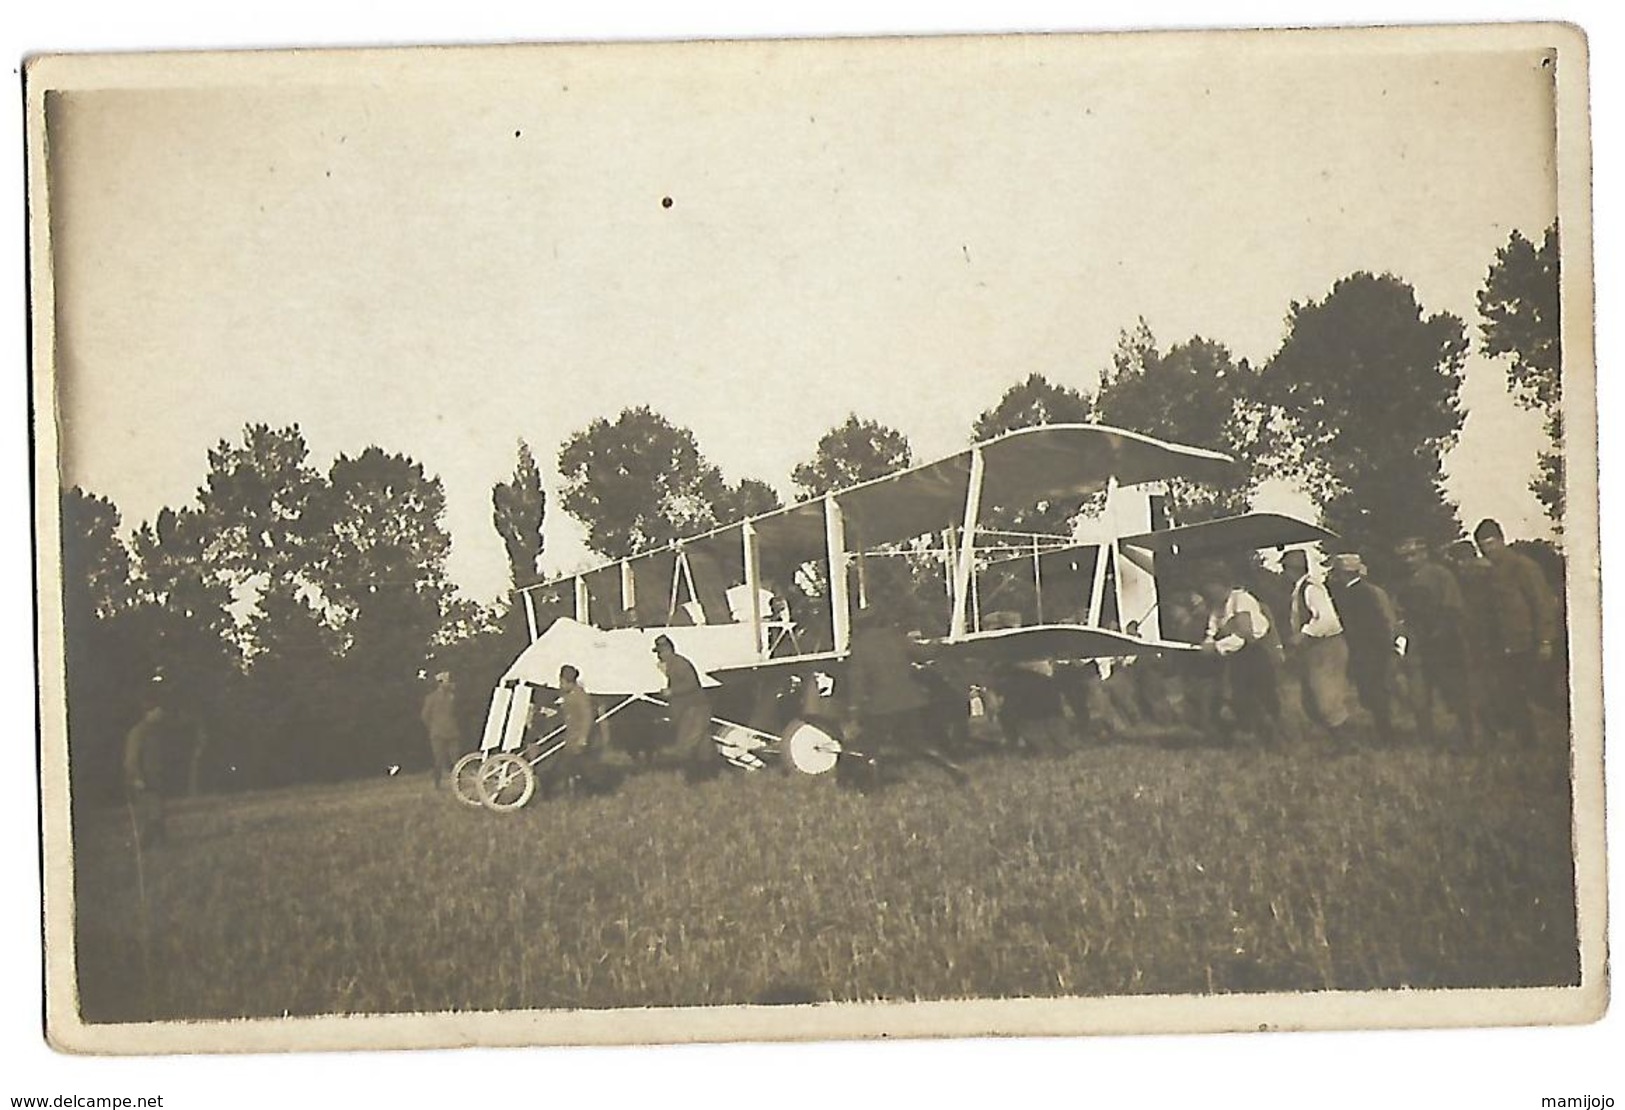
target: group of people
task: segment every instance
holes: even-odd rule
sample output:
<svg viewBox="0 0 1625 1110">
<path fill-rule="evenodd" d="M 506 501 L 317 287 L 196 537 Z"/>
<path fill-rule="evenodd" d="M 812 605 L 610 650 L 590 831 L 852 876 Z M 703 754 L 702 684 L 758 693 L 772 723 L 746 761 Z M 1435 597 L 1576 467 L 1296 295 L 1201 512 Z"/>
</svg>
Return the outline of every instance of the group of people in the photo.
<svg viewBox="0 0 1625 1110">
<path fill-rule="evenodd" d="M 924 735 L 931 694 L 913 666 L 913 646 L 904 633 L 869 610 L 858 615 L 840 699 L 846 711 L 840 729 L 846 742 L 838 779 L 863 791 L 879 784 L 882 766 L 906 756 L 919 756 L 936 764 L 959 782 L 967 776 Z M 711 779 L 725 766 L 713 737 L 711 698 L 694 663 L 678 651 L 670 636 L 660 634 L 653 640 L 653 652 L 665 683 L 657 698 L 665 704 L 673 758 L 690 784 Z M 544 781 L 565 784 L 586 775 L 599 761 L 594 758 L 602 749 L 600 722 L 592 698 L 575 666 L 562 665 L 558 678 L 559 697 L 547 731 L 557 731 L 562 744 L 547 757 L 555 765 Z M 436 786 L 446 779 L 460 741 L 456 726 L 453 685 L 450 674 L 442 674 L 425 700 L 421 715 L 431 742 Z"/>
<path fill-rule="evenodd" d="M 936 746 L 925 733 L 931 694 L 915 670 L 913 645 L 901 630 L 869 608 L 858 612 L 839 694 L 844 713 L 841 728 L 844 749 L 837 767 L 837 780 L 864 792 L 881 784 L 885 766 L 904 758 L 919 758 L 938 766 L 957 782 L 966 781 L 965 772 Z M 657 636 L 653 647 L 667 684 L 661 695 L 667 700 L 677 753 L 690 782 L 713 777 L 723 766 L 711 737 L 711 705 L 694 664 L 676 650 L 668 636 Z"/>
<path fill-rule="evenodd" d="M 563 744 L 555 754 L 564 774 L 549 776 L 546 782 L 569 781 L 586 771 L 586 760 L 594 753 L 593 740 L 599 733 L 599 723 L 592 696 L 581 682 L 578 668 L 568 664 L 561 666 L 558 677 L 559 696 L 555 709 L 563 727 Z M 456 707 L 455 681 L 449 671 L 436 674 L 435 685 L 425 698 L 420 715 L 430 742 L 432 780 L 437 789 L 450 781 L 451 769 L 463 747 L 462 733 Z"/>
<path fill-rule="evenodd" d="M 1476 527 L 1473 539 L 1450 546 L 1441 562 L 1420 538 L 1402 540 L 1393 554 L 1396 571 L 1387 587 L 1374 581 L 1361 554 L 1346 551 L 1332 556 L 1327 572 L 1317 575 L 1303 550 L 1288 551 L 1282 563 L 1287 594 L 1272 605 L 1262 596 L 1268 592 L 1219 573 L 1205 577 L 1200 599 L 1207 616 L 1200 645 L 1217 681 L 1215 699 L 1228 705 L 1229 713 L 1213 712 L 1213 718 L 1271 743 L 1282 739 L 1284 693 L 1297 692 L 1307 719 L 1346 745 L 1357 736 L 1356 707 L 1364 709 L 1377 742 L 1392 743 L 1400 716 L 1408 715 L 1423 741 L 1436 739 L 1436 707 L 1441 702 L 1456 722 L 1458 742 L 1474 747 L 1486 730 L 1508 734 L 1531 747 L 1537 740 L 1534 706 L 1562 637 L 1555 591 L 1532 558 L 1507 546 L 1500 524 L 1487 519 Z"/>
<path fill-rule="evenodd" d="M 1348 749 L 1369 738 L 1388 746 L 1407 725 L 1426 743 L 1436 740 L 1438 707 L 1448 709 L 1457 743 L 1473 748 L 1491 731 L 1533 747 L 1538 740 L 1534 706 L 1556 674 L 1550 663 L 1562 646 L 1561 614 L 1555 591 L 1534 559 L 1508 546 L 1499 523 L 1484 519 L 1472 536 L 1436 554 L 1420 538 L 1405 539 L 1392 551 L 1392 573 L 1379 584 L 1359 552 L 1336 552 L 1321 571 L 1300 548 L 1285 553 L 1280 573 L 1209 568 L 1188 598 L 1167 601 L 1162 633 L 1197 644 L 1199 652 L 1120 659 L 1079 690 L 1058 677 L 1014 666 L 978 688 L 999 710 L 1006 737 L 1023 746 L 1055 745 L 1062 734 L 1133 735 L 1137 729 L 1182 731 L 1200 737 L 1248 734 L 1265 745 L 1279 744 L 1308 722 Z M 842 779 L 865 789 L 878 781 L 880 765 L 908 758 L 931 762 L 959 781 L 965 774 L 936 741 L 939 694 L 918 666 L 909 636 L 871 608 L 856 613 L 851 646 L 837 690 L 843 746 Z M 689 782 L 713 778 L 723 766 L 712 738 L 712 706 L 698 668 L 661 634 L 652 645 L 662 675 L 673 751 Z M 565 665 L 558 680 L 565 774 L 549 776 L 565 782 L 582 767 L 600 730 L 592 699 L 575 667 Z M 422 707 L 439 783 L 459 747 L 450 675 L 443 674 Z"/>
</svg>

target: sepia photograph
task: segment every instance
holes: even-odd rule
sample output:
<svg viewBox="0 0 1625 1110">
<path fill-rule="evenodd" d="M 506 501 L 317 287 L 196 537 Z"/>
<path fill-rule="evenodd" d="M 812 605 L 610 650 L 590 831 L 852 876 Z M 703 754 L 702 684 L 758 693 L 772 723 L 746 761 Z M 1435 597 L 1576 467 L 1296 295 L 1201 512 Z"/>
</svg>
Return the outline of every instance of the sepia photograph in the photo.
<svg viewBox="0 0 1625 1110">
<path fill-rule="evenodd" d="M 1600 562 L 1586 38 L 1572 26 L 1537 25 L 664 42 L 33 57 L 26 66 L 46 1033 L 65 1052 L 119 1053 L 1516 1025 L 1596 1021 L 1607 1005 Z"/>
</svg>

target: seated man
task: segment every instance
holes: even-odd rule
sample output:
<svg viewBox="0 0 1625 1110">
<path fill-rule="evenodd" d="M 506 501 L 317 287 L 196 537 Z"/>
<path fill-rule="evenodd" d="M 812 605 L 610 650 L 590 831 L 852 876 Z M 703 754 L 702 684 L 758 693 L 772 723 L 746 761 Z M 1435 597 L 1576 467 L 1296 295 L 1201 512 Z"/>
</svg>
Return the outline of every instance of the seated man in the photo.
<svg viewBox="0 0 1625 1110">
<path fill-rule="evenodd" d="M 750 601 L 750 587 L 744 583 L 730 587 L 726 592 L 726 597 L 732 621 L 743 623 L 751 620 Z M 769 590 L 759 586 L 757 591 L 758 618 L 765 622 L 773 620 L 775 616 L 775 595 Z"/>
</svg>

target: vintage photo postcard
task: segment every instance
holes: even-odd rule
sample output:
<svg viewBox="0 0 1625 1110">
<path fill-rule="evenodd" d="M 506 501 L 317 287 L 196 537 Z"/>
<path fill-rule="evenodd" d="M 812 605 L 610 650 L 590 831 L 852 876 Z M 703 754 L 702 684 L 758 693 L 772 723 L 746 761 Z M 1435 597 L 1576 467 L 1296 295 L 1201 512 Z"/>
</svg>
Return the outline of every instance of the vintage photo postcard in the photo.
<svg viewBox="0 0 1625 1110">
<path fill-rule="evenodd" d="M 1536 1024 L 1594 1021 L 1607 1005 L 1597 478 L 1586 41 L 1572 26 L 758 41 L 37 57 L 26 66 L 48 1038 L 64 1051 L 98 1053 Z"/>
</svg>

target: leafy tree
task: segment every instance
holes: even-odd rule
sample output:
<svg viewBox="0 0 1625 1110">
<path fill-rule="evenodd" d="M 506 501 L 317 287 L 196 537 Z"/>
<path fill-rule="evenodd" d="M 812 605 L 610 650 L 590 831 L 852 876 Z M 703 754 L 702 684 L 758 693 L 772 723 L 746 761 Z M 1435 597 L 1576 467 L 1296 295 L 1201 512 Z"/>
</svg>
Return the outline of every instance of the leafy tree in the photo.
<svg viewBox="0 0 1625 1110">
<path fill-rule="evenodd" d="M 214 785 L 252 786 L 377 772 L 390 763 L 406 764 L 419 745 L 417 682 L 440 634 L 452 595 L 444 567 L 450 544 L 442 523 L 445 507 L 442 485 L 413 460 L 371 446 L 356 456 L 339 455 L 325 475 L 314 468 L 300 429 L 249 425 L 240 443 L 221 442 L 209 455 L 209 470 L 194 507 L 164 510 L 131 541 L 137 570 L 128 617 L 132 653 L 147 673 L 160 673 L 173 701 L 203 720 L 212 745 L 202 778 Z"/>
<path fill-rule="evenodd" d="M 772 486 L 758 479 L 744 478 L 735 486 L 728 489 L 717 507 L 717 516 L 719 523 L 726 524 L 734 521 L 766 514 L 782 507 L 782 501 Z"/>
<path fill-rule="evenodd" d="M 275 429 L 265 424 L 247 425 L 240 445 L 221 440 L 208 454 L 209 472 L 197 498 L 203 526 L 204 558 L 211 569 L 229 583 L 237 596 L 262 587 L 266 580 L 309 580 L 311 564 L 319 557 L 318 546 L 329 529 L 322 501 L 325 486 L 321 474 L 308 462 L 309 449 L 297 424 Z"/>
<path fill-rule="evenodd" d="M 111 501 L 73 486 L 61 494 L 62 571 L 65 615 L 70 625 L 82 625 L 88 620 L 109 618 L 129 604 L 131 564 L 129 551 L 117 534 L 121 521 L 120 512 Z"/>
<path fill-rule="evenodd" d="M 195 741 L 238 735 L 232 723 L 240 674 L 239 626 L 234 614 L 230 583 L 207 563 L 212 528 L 197 509 L 164 509 L 151 522 L 142 525 L 130 540 L 134 566 L 130 608 L 119 619 L 121 662 L 138 691 L 123 726 L 129 728 L 144 701 L 157 695 Z M 205 751 L 201 746 L 187 755 L 186 787 L 196 789 L 201 774 L 205 783 L 213 783 L 212 768 L 203 763 Z"/>
<path fill-rule="evenodd" d="M 1088 423 L 1095 419 L 1094 403 L 1088 396 L 1076 390 L 1054 384 L 1037 372 L 1009 388 L 994 407 L 982 413 L 972 425 L 972 441 L 980 442 L 1020 428 L 1061 423 Z M 1068 498 L 1061 501 L 1009 506 L 983 503 L 981 516 L 984 524 L 993 529 L 1029 532 L 1064 534 L 1084 503 L 1084 499 Z"/>
<path fill-rule="evenodd" d="M 677 427 L 645 405 L 624 410 L 613 423 L 601 417 L 571 436 L 559 451 L 558 468 L 562 478 L 561 504 L 586 527 L 588 547 L 609 558 L 619 558 L 650 550 L 717 525 L 719 506 L 727 506 L 730 492 L 720 470 L 704 459 L 692 430 Z"/>
<path fill-rule="evenodd" d="M 518 456 L 515 470 L 508 481 L 497 483 L 492 490 L 493 524 L 503 542 L 509 563 L 511 579 L 516 589 L 538 581 L 544 541 L 543 527 L 546 507 L 546 497 L 540 473 L 529 446 L 522 438 L 518 444 Z"/>
<path fill-rule="evenodd" d="M 1353 541 L 1383 552 L 1407 533 L 1442 541 L 1459 534 L 1456 509 L 1443 493 L 1441 457 L 1456 442 L 1465 416 L 1459 398 L 1467 342 L 1462 320 L 1446 312 L 1425 316 L 1411 286 L 1397 277 L 1359 272 L 1339 280 L 1323 300 L 1291 305 L 1286 339 L 1260 377 L 1261 396 L 1272 407 L 1269 436 L 1274 469 L 1280 476 L 1301 480 L 1323 509 L 1328 525 Z"/>
<path fill-rule="evenodd" d="M 1052 383 L 1042 374 L 1035 372 L 1009 388 L 994 407 L 982 413 L 973 424 L 972 439 L 979 442 L 1019 428 L 1060 423 L 1088 423 L 1096 419 L 1094 404 L 1088 396 L 1078 391 Z"/>
<path fill-rule="evenodd" d="M 129 551 L 119 537 L 120 513 L 112 502 L 73 486 L 60 493 L 64 654 L 71 772 L 75 801 L 106 800 L 116 797 L 121 737 L 135 720 L 144 677 L 140 658 L 133 658 L 124 632 L 131 595 Z"/>
<path fill-rule="evenodd" d="M 440 479 L 425 474 L 421 463 L 370 446 L 355 458 L 340 454 L 329 471 L 326 514 L 332 530 L 325 539 L 318 582 L 326 602 L 338 613 L 337 627 L 346 628 L 386 600 L 395 608 L 389 619 L 395 623 L 410 622 L 426 643 L 438 626 L 450 593 L 445 564 L 452 543 L 444 528 L 445 498 Z"/>
<path fill-rule="evenodd" d="M 1480 316 L 1480 349 L 1487 357 L 1508 357 L 1507 380 L 1511 394 L 1520 406 L 1542 413 L 1551 449 L 1540 453 L 1537 474 L 1529 485 L 1555 524 L 1561 525 L 1564 503 L 1561 356 L 1561 317 L 1559 233 L 1555 222 L 1547 228 L 1539 247 L 1514 230 L 1506 246 L 1500 249 L 1476 298 Z"/>
<path fill-rule="evenodd" d="M 346 645 L 342 670 L 350 689 L 339 719 L 352 721 L 345 750 L 336 757 L 339 774 L 376 772 L 389 765 L 408 765 L 420 751 L 417 682 L 431 653 L 452 593 L 444 567 L 451 540 L 444 528 L 445 499 L 440 479 L 427 475 L 420 463 L 370 446 L 357 456 L 338 455 L 328 474 L 331 529 L 322 566 L 321 590 Z"/>
<path fill-rule="evenodd" d="M 912 463 L 912 449 L 904 434 L 877 421 L 862 420 L 854 413 L 843 423 L 827 431 L 819 440 L 814 457 L 794 468 L 792 479 L 802 499 L 810 499 L 906 468 Z"/>
<path fill-rule="evenodd" d="M 1170 484 L 1182 523 L 1245 512 L 1258 479 L 1254 464 L 1258 419 L 1253 395 L 1256 376 L 1244 361 L 1238 364 L 1224 345 L 1198 336 L 1161 353 L 1143 318 L 1133 332 L 1122 332 L 1111 369 L 1104 376 L 1095 404 L 1101 422 L 1173 442 L 1228 452 L 1244 466 L 1240 481 L 1217 486 L 1176 479 Z"/>
<path fill-rule="evenodd" d="M 346 715 L 347 694 L 339 636 L 288 583 L 273 582 L 260 595 L 255 619 L 260 647 L 244 678 L 236 724 L 221 741 L 226 747 L 215 760 L 237 768 L 236 778 L 257 785 L 276 785 L 340 777 L 346 765 L 343 749 L 351 722 Z"/>
<path fill-rule="evenodd" d="M 829 429 L 820 437 L 812 458 L 794 467 L 791 477 L 799 499 L 811 499 L 907 468 L 913 463 L 911 446 L 903 433 L 880 422 L 862 419 L 852 412 L 844 422 Z M 828 567 L 821 557 L 801 564 L 782 556 L 764 558 L 764 572 L 790 592 L 792 607 L 809 627 L 822 627 L 827 618 Z"/>
<path fill-rule="evenodd" d="M 486 605 L 458 597 L 450 605 L 428 665 L 424 668 L 425 682 L 415 693 L 417 705 L 429 691 L 429 678 L 442 670 L 454 674 L 458 686 L 457 713 L 463 734 L 471 747 L 480 734 L 488 704 L 488 695 L 528 642 L 528 632 L 522 613 L 517 620 L 507 602 Z M 540 628 L 545 629 L 565 608 L 546 597 L 537 604 Z M 428 747 L 419 733 L 417 746 L 408 755 L 406 765 L 415 768 L 428 766 Z"/>
<path fill-rule="evenodd" d="M 145 653 L 143 668 L 150 674 L 162 674 L 182 700 L 200 701 L 223 672 L 235 669 L 238 656 L 235 639 L 238 624 L 232 612 L 233 596 L 229 582 L 210 565 L 212 524 L 196 509 L 173 510 L 165 507 L 153 521 L 142 525 L 131 539 L 136 571 L 132 584 L 132 621 L 137 627 L 136 638 Z"/>
</svg>

